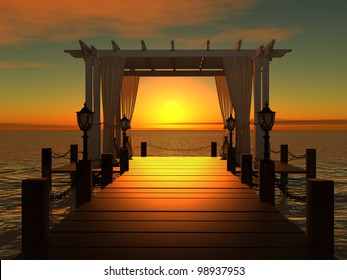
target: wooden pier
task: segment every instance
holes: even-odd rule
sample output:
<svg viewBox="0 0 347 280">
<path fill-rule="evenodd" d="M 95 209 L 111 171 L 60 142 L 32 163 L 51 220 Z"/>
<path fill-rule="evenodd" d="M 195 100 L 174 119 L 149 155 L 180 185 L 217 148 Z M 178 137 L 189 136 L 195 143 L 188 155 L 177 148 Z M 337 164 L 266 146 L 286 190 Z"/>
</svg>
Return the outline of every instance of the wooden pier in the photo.
<svg viewBox="0 0 347 280">
<path fill-rule="evenodd" d="M 268 203 L 259 202 L 258 195 L 246 185 L 240 183 L 239 179 L 226 170 L 225 162 L 216 158 L 204 157 L 137 157 L 129 163 L 131 169 L 93 197 L 92 201 L 81 206 L 50 231 L 49 238 L 42 247 L 24 251 L 17 257 L 21 259 L 310 259 L 314 258 L 310 249 L 304 232 L 281 215 L 275 207 Z"/>
</svg>

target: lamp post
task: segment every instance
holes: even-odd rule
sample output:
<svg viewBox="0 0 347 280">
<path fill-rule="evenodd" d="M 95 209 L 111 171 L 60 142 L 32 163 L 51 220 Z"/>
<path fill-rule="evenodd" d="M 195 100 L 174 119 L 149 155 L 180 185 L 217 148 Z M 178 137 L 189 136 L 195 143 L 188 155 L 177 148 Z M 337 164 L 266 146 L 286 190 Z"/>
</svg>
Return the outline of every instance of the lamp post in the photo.
<svg viewBox="0 0 347 280">
<path fill-rule="evenodd" d="M 120 121 L 120 126 L 123 131 L 123 148 L 127 147 L 126 146 L 126 131 L 132 127 L 130 127 L 130 123 L 129 119 L 126 118 L 125 113 L 123 117 Z"/>
<path fill-rule="evenodd" d="M 129 151 L 127 147 L 126 131 L 131 128 L 129 119 L 127 119 L 125 115 L 124 115 L 122 119 L 120 121 L 120 126 L 123 131 L 123 147 L 121 148 L 120 155 L 120 174 L 122 175 L 124 172 L 129 170 Z"/>
<path fill-rule="evenodd" d="M 85 203 L 90 201 L 92 196 L 92 187 L 93 183 L 92 176 L 92 167 L 91 162 L 88 158 L 88 152 L 87 141 L 88 137 L 87 133 L 91 128 L 93 124 L 94 117 L 94 113 L 88 109 L 86 102 L 83 108 L 78 112 L 76 112 L 77 116 L 77 119 L 79 127 L 83 132 L 83 160 L 79 161 L 76 165 L 76 173 L 78 174 L 78 178 L 76 184 L 76 208 Z"/>
<path fill-rule="evenodd" d="M 267 102 L 262 110 L 262 111 L 258 112 L 258 116 L 259 124 L 261 128 L 265 133 L 264 138 L 264 159 L 260 161 L 258 172 L 259 198 L 261 202 L 268 202 L 275 206 L 275 166 L 274 162 L 270 160 L 269 143 L 269 132 L 272 128 L 274 124 L 275 120 L 275 113 L 269 107 Z"/>
<path fill-rule="evenodd" d="M 78 112 L 76 112 L 77 116 L 77 119 L 79 127 L 83 132 L 83 160 L 89 159 L 88 158 L 88 153 L 87 140 L 88 136 L 87 133 L 91 128 L 93 124 L 94 116 L 94 112 L 90 111 L 86 103 L 84 103 L 84 107 Z"/>
<path fill-rule="evenodd" d="M 273 112 L 269 107 L 267 102 L 261 112 L 259 110 L 258 115 L 259 124 L 261 128 L 265 133 L 264 138 L 264 158 L 265 160 L 269 160 L 270 158 L 269 145 L 269 132 L 272 128 L 274 124 L 275 120 L 275 112 Z"/>
<path fill-rule="evenodd" d="M 236 119 L 233 118 L 231 113 L 230 116 L 227 120 L 226 118 L 225 126 L 229 131 L 229 138 L 230 136 L 229 144 L 227 162 L 227 171 L 232 171 L 230 172 L 235 173 L 236 169 L 236 165 L 235 158 L 234 150 L 232 140 L 232 134 L 234 129 L 236 125 Z"/>
</svg>

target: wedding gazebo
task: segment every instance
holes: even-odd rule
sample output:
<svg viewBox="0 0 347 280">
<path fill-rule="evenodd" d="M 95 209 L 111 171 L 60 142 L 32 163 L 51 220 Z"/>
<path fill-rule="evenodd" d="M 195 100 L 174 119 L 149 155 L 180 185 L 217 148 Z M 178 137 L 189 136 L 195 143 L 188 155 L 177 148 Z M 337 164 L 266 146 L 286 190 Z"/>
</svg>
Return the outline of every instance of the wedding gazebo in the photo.
<svg viewBox="0 0 347 280">
<path fill-rule="evenodd" d="M 236 43 L 233 49 L 211 50 L 209 39 L 204 50 L 192 49 L 183 50 L 175 48 L 174 41 L 171 41 L 171 47 L 166 50 L 148 50 L 145 41 L 141 41 L 141 50 L 124 50 L 119 47 L 116 42 L 112 41 L 112 50 L 99 50 L 80 41 L 80 49 L 64 51 L 75 58 L 82 58 L 85 62 L 85 101 L 89 109 L 94 111 L 94 122 L 88 138 L 89 154 L 89 160 L 99 160 L 101 152 L 101 139 L 100 106 L 102 98 L 104 122 L 103 143 L 102 153 L 114 153 L 114 127 L 116 127 L 116 136 L 117 146 L 120 147 L 121 136 L 119 123 L 121 116 L 125 115 L 131 121 L 135 105 L 138 86 L 140 77 L 174 77 L 178 76 L 191 77 L 215 77 L 217 91 L 223 122 L 227 119 L 233 111 L 237 121 L 236 132 L 236 154 L 238 159 L 241 154 L 250 154 L 250 119 L 252 96 L 253 96 L 255 143 L 254 156 L 256 160 L 262 159 L 264 147 L 263 140 L 263 134 L 258 123 L 258 113 L 269 101 L 269 63 L 274 58 L 281 58 L 292 49 L 274 49 L 275 40 L 270 41 L 265 47 L 263 45 L 256 49 L 241 49 L 241 39 Z"/>
</svg>

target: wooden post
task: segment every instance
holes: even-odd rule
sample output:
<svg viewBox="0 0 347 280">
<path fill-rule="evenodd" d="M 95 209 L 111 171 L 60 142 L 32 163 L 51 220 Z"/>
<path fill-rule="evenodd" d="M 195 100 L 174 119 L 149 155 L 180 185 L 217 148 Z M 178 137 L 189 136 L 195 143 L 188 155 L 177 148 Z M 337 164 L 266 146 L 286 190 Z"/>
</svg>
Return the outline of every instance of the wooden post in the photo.
<svg viewBox="0 0 347 280">
<path fill-rule="evenodd" d="M 76 168 L 77 174 L 76 195 L 76 209 L 83 204 L 87 202 L 91 201 L 92 195 L 92 165 L 90 160 L 80 160 L 77 164 Z"/>
<path fill-rule="evenodd" d="M 306 189 L 306 236 L 313 250 L 313 258 L 326 259 L 330 259 L 334 258 L 334 181 L 328 180 L 308 179 Z"/>
<path fill-rule="evenodd" d="M 286 164 L 288 164 L 288 145 L 284 144 L 283 143 L 280 147 L 280 162 Z M 288 183 L 288 173 L 281 173 L 280 181 L 282 186 L 286 186 Z"/>
<path fill-rule="evenodd" d="M 70 147 L 70 163 L 74 163 L 78 162 L 78 145 L 76 144 L 71 144 Z"/>
<path fill-rule="evenodd" d="M 47 178 L 49 183 L 48 182 L 50 190 L 52 186 L 52 149 L 50 148 L 42 148 L 41 159 L 42 175 L 41 173 L 42 178 Z"/>
<path fill-rule="evenodd" d="M 35 178 L 33 179 L 27 179 L 22 181 L 22 249 L 23 251 L 35 248 L 41 246 L 44 241 L 48 238 L 49 230 L 49 178 Z"/>
<path fill-rule="evenodd" d="M 120 174 L 121 176 L 124 172 L 129 170 L 129 163 L 128 148 L 124 147 L 122 147 L 120 153 Z"/>
<path fill-rule="evenodd" d="M 102 154 L 101 159 L 101 190 L 109 184 L 112 183 L 113 179 L 113 154 Z"/>
<path fill-rule="evenodd" d="M 273 204 L 271 205 L 275 205 L 275 165 L 273 161 L 269 160 L 261 160 L 259 166 L 258 172 L 259 178 L 259 197 L 261 202 L 267 202 Z"/>
<path fill-rule="evenodd" d="M 251 187 L 252 187 L 252 155 L 250 154 L 242 154 L 241 157 L 241 183 L 245 184 Z"/>
<path fill-rule="evenodd" d="M 211 142 L 211 157 L 217 157 L 217 142 Z"/>
<path fill-rule="evenodd" d="M 312 178 L 316 178 L 316 149 L 306 149 L 306 177 L 307 179 Z"/>
<path fill-rule="evenodd" d="M 228 148 L 227 166 L 227 171 L 229 171 L 233 173 L 234 175 L 236 172 L 236 152 L 235 148 L 231 147 Z"/>
<path fill-rule="evenodd" d="M 147 142 L 141 142 L 141 157 L 146 157 L 147 155 Z"/>
<path fill-rule="evenodd" d="M 74 163 L 77 164 L 78 160 L 78 145 L 76 144 L 71 144 L 70 147 L 70 163 Z M 70 172 L 71 184 L 71 186 L 75 186 L 76 184 L 76 172 Z"/>
</svg>

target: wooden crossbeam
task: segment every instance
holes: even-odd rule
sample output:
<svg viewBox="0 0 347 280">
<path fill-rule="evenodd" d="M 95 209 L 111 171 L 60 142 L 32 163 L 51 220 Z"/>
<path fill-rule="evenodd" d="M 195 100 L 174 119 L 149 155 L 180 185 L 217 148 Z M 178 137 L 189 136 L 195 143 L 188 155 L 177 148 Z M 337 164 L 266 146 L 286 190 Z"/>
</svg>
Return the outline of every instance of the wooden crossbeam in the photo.
<svg viewBox="0 0 347 280">
<path fill-rule="evenodd" d="M 201 71 L 197 70 L 193 71 L 194 70 L 175 70 L 177 69 L 170 70 L 166 70 L 158 71 L 160 70 L 152 71 L 135 71 L 131 69 L 129 70 L 131 71 L 124 71 L 124 76 L 131 76 L 152 77 L 210 77 L 221 76 L 225 75 L 224 71 L 222 70 L 205 70 Z"/>
</svg>

